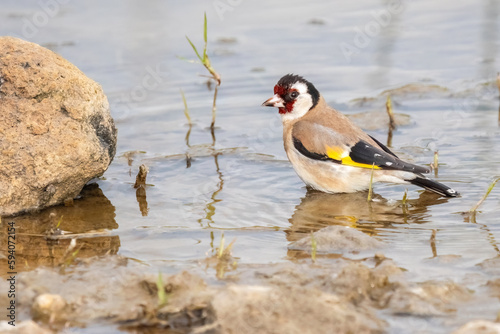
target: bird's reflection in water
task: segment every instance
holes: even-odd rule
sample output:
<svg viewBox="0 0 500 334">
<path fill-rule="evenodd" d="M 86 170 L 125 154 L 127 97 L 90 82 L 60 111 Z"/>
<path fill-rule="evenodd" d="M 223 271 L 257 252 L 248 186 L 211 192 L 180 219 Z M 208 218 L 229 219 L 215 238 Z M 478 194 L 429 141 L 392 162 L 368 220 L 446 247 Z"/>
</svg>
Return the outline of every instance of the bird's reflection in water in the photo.
<svg viewBox="0 0 500 334">
<path fill-rule="evenodd" d="M 417 199 L 408 199 L 405 204 L 401 201 L 388 200 L 375 193 L 371 202 L 367 202 L 367 192 L 362 192 L 342 194 L 328 194 L 309 189 L 289 220 L 291 224 L 290 228 L 286 231 L 288 241 L 296 241 L 312 231 L 316 231 L 330 225 L 342 225 L 356 228 L 370 235 L 376 235 L 380 228 L 389 227 L 395 224 L 407 224 L 424 223 L 428 221 L 428 207 L 444 203 L 449 199 L 425 191 L 421 193 Z"/>
</svg>

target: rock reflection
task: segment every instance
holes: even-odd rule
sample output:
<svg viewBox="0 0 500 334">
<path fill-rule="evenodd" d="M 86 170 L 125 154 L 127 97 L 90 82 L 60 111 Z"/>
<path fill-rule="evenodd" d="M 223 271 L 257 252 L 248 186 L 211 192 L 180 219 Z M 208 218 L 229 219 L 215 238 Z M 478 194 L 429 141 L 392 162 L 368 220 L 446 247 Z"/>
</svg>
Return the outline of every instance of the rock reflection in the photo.
<svg viewBox="0 0 500 334">
<path fill-rule="evenodd" d="M 389 201 L 377 194 L 373 194 L 373 201 L 367 203 L 367 192 L 361 192 L 346 194 L 328 194 L 312 190 L 308 190 L 306 194 L 290 219 L 291 226 L 286 232 L 288 241 L 295 241 L 303 237 L 305 233 L 309 233 L 330 225 L 343 225 L 356 228 L 370 235 L 377 235 L 380 228 L 389 227 L 395 224 L 426 223 L 428 218 L 427 212 L 429 206 L 445 203 L 449 199 L 427 192 L 422 192 L 418 199 L 409 199 L 405 205 L 398 201 Z"/>
<path fill-rule="evenodd" d="M 9 218 L 4 218 L 0 226 L 2 233 L 0 239 L 0 267 L 3 272 L 7 272 L 7 260 L 5 252 L 7 243 L 6 231 L 8 222 L 15 222 L 16 230 L 16 271 L 30 270 L 42 265 L 53 266 L 61 265 L 65 259 L 66 253 L 72 239 L 76 238 L 77 258 L 86 258 L 108 254 L 116 254 L 120 246 L 119 236 L 109 234 L 109 230 L 117 229 L 118 225 L 115 220 L 115 208 L 102 192 L 97 184 L 89 184 L 82 190 L 80 199 L 74 201 L 73 206 L 57 206 L 46 209 L 40 212 Z"/>
</svg>

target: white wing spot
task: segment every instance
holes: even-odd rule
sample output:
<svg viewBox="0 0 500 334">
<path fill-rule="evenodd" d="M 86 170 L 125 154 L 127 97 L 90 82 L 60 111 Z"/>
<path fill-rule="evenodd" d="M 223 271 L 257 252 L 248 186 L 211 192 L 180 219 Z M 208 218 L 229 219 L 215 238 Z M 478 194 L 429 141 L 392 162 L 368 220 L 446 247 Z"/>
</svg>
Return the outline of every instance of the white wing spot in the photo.
<svg viewBox="0 0 500 334">
<path fill-rule="evenodd" d="M 381 155 L 379 154 L 374 154 L 374 157 L 381 157 Z"/>
<path fill-rule="evenodd" d="M 390 166 L 394 164 L 391 162 L 388 162 L 384 163 L 388 166 Z"/>
</svg>

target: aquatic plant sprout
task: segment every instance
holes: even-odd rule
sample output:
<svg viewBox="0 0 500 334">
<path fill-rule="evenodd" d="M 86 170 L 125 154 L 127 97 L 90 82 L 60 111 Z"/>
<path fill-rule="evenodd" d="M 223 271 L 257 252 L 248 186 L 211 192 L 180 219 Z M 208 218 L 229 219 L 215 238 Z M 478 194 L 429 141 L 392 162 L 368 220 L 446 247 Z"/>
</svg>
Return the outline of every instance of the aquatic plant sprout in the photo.
<svg viewBox="0 0 500 334">
<path fill-rule="evenodd" d="M 160 308 L 165 305 L 166 305 L 168 301 L 167 296 L 163 282 L 162 274 L 160 271 L 158 274 L 157 282 L 156 280 L 157 291 L 158 301 L 158 305 Z"/>
<path fill-rule="evenodd" d="M 212 66 L 209 58 L 207 52 L 208 37 L 207 26 L 207 17 L 205 12 L 204 17 L 204 46 L 202 56 L 200 54 L 193 42 L 186 35 L 186 38 L 193 49 L 198 58 L 201 63 L 208 71 L 212 75 L 208 78 L 215 80 L 217 84 L 214 90 L 214 94 L 212 110 L 212 118 L 211 129 L 213 130 L 215 124 L 216 112 L 216 102 L 218 87 L 221 83 L 221 78 L 219 74 L 215 70 Z"/>
<path fill-rule="evenodd" d="M 500 177 L 497 177 L 489 186 L 484 196 L 478 202 L 478 203 L 469 210 L 469 213 L 474 216 L 476 214 L 477 210 L 482 203 L 484 202 L 491 192 L 495 186 L 498 181 L 500 181 Z"/>
</svg>

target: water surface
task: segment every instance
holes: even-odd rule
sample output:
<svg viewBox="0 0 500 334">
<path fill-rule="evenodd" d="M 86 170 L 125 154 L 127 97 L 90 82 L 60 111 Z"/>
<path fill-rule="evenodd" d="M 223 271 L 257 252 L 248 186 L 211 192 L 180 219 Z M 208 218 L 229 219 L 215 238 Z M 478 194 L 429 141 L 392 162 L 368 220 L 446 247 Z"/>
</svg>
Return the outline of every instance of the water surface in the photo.
<svg viewBox="0 0 500 334">
<path fill-rule="evenodd" d="M 5 0 L 0 11 L 0 34 L 20 36 L 56 51 L 102 85 L 108 97 L 118 129 L 117 155 L 106 173 L 75 205 L 82 210 L 80 215 L 70 208 L 51 208 L 35 216 L 15 218 L 19 226 L 21 255 L 27 269 L 51 264 L 54 249 L 45 245 L 44 233 L 64 215 L 59 229 L 79 235 L 79 240 L 87 245 L 80 256 L 119 254 L 143 263 L 146 271 L 174 273 L 184 270 L 199 271 L 214 280 L 215 270 L 199 264 L 218 247 L 222 231 L 227 241 L 237 238 L 232 252 L 240 265 L 296 261 L 305 254 L 288 249 L 292 241 L 328 225 L 352 226 L 386 243 L 383 253 L 405 269 L 414 282 L 432 279 L 456 281 L 474 290 L 497 276 L 480 269 L 477 264 L 499 256 L 500 226 L 498 220 L 500 192 L 495 189 L 481 208 L 474 221 L 462 215 L 482 197 L 491 181 L 500 174 L 499 99 L 495 79 L 500 66 L 499 5 L 496 1 L 403 1 L 381 25 L 375 19 L 382 11 L 389 12 L 390 1 L 320 1 L 313 3 L 297 1 L 244 1 L 221 14 L 210 1 L 105 1 L 67 2 L 44 24 L 27 34 L 26 25 L 44 6 Z M 375 202 L 366 203 L 366 193 L 333 195 L 309 193 L 288 162 L 282 146 L 281 123 L 276 111 L 260 107 L 281 75 L 292 72 L 302 75 L 314 83 L 331 105 L 353 117 L 372 135 L 385 143 L 389 136 L 384 114 L 386 93 L 391 93 L 395 110 L 407 120 L 392 133 L 391 148 L 399 155 L 418 164 L 430 164 L 437 149 L 440 165 L 436 179 L 457 189 L 463 196 L 452 199 L 440 198 L 409 185 L 375 185 Z M 215 139 L 210 132 L 212 92 L 208 87 L 203 66 L 182 61 L 178 56 L 195 59 L 185 35 L 201 46 L 204 10 L 208 17 L 209 56 L 223 80 L 218 94 Z M 438 330 L 455 328 L 475 316 L 494 320 L 500 307 L 498 300 L 488 300 L 482 305 L 462 306 L 452 322 L 428 320 Z M 140 164 L 150 167 L 146 197 L 137 197 L 133 184 Z M 194 125 L 187 126 L 180 89 L 184 92 Z M 387 317 L 395 333 L 408 319 Z M 348 252 L 339 254 L 352 260 L 366 256 L 364 252 Z M 364 33 L 364 43 L 359 43 L 359 31 L 369 31 L 373 36 Z M 55 248 L 63 253 L 69 238 Z M 406 188 L 409 200 L 406 206 L 401 203 Z M 345 56 L 345 46 L 357 51 L 349 56 Z"/>
</svg>

